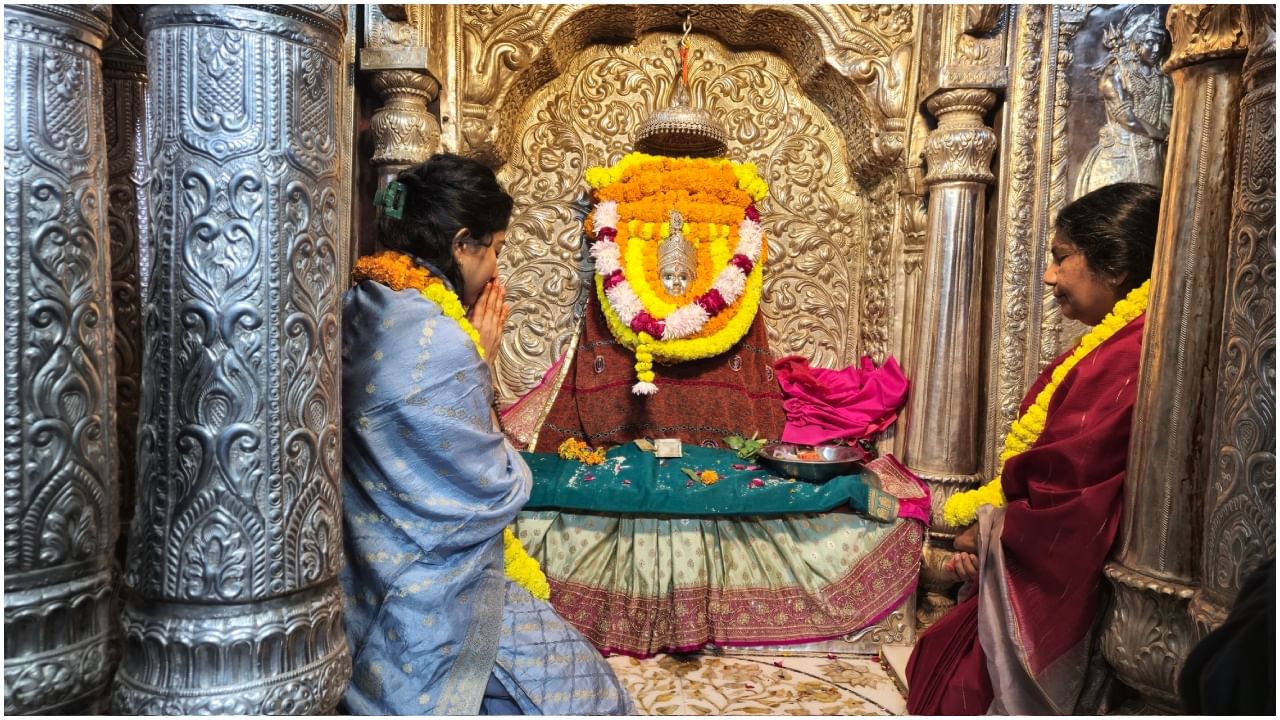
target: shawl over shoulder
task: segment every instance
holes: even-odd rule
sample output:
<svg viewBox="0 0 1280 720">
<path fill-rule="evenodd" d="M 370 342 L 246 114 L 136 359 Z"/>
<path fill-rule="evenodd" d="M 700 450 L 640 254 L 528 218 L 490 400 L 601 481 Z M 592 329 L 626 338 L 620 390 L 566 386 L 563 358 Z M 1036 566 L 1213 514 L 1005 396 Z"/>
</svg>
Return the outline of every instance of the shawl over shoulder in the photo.
<svg viewBox="0 0 1280 720">
<path fill-rule="evenodd" d="M 1103 567 L 1118 532 L 1145 316 L 1139 316 L 1087 356 L 1066 376 L 1052 397 L 1044 430 L 1031 448 L 1007 461 L 1001 476 L 1007 507 L 980 509 L 981 544 L 978 593 L 947 614 L 918 640 L 908 671 L 910 694 L 908 709 L 912 714 L 961 714 L 994 711 L 1019 714 L 1072 713 L 1083 687 L 1092 633 L 1100 611 Z M 1045 368 L 1022 402 L 1023 412 L 1049 380 L 1053 369 L 1065 359 L 1066 353 Z"/>
</svg>

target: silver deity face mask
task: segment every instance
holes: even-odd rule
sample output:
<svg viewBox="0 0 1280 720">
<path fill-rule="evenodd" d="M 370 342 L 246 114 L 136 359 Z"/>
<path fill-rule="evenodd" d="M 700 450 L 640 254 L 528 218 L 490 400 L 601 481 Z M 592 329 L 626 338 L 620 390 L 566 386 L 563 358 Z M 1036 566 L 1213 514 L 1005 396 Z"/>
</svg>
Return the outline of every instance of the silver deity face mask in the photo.
<svg viewBox="0 0 1280 720">
<path fill-rule="evenodd" d="M 673 297 L 683 295 L 697 278 L 697 262 L 696 247 L 682 236 L 683 219 L 679 212 L 672 210 L 669 217 L 669 235 L 658 247 L 658 267 L 661 283 L 668 294 Z"/>
</svg>

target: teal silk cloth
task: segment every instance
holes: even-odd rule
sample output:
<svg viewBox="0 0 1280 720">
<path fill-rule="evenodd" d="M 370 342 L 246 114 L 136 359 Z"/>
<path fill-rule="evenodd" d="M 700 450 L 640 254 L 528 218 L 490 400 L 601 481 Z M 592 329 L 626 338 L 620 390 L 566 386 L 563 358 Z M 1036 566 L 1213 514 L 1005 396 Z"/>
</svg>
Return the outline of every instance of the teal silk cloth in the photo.
<svg viewBox="0 0 1280 720">
<path fill-rule="evenodd" d="M 820 483 L 798 481 L 773 474 L 766 465 L 740 459 L 734 451 L 685 445 L 683 458 L 660 459 L 631 443 L 610 449 L 602 465 L 588 465 L 547 453 L 522 453 L 535 479 L 526 509 L 553 509 L 565 511 L 611 512 L 684 517 L 713 516 L 752 516 L 824 512 L 845 506 L 875 519 L 888 522 L 898 518 L 898 501 L 892 494 L 864 481 L 862 475 L 845 475 Z M 720 480 L 710 485 L 692 479 L 683 469 L 717 472 Z"/>
</svg>

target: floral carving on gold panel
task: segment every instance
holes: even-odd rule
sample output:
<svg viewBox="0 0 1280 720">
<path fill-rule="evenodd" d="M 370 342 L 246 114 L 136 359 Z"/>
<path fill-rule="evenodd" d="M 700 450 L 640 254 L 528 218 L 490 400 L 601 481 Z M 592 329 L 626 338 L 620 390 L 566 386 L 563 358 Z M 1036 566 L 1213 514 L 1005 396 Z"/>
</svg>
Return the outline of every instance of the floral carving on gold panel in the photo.
<svg viewBox="0 0 1280 720">
<path fill-rule="evenodd" d="M 1243 24 L 1243 10 L 1237 5 L 1178 4 L 1171 7 L 1165 20 L 1172 40 L 1172 50 L 1165 69 L 1167 73 L 1191 63 L 1232 55 L 1244 55 L 1247 47 Z"/>
<path fill-rule="evenodd" d="M 694 31 L 710 33 L 731 47 L 752 47 L 778 53 L 788 61 L 810 95 L 818 100 L 847 135 L 849 164 L 865 185 L 873 185 L 892 171 L 900 159 L 911 101 L 907 100 L 913 40 L 919 5 L 746 5 L 697 5 Z M 666 5 L 609 5 L 463 5 L 459 13 L 455 53 L 461 150 L 497 165 L 509 160 L 515 144 L 512 114 L 505 109 L 524 107 L 532 93 L 562 72 L 570 58 L 589 44 L 606 39 L 615 42 L 633 41 L 644 34 L 679 27 L 684 8 Z"/>
<path fill-rule="evenodd" d="M 756 163 L 771 189 L 761 208 L 769 243 L 763 306 L 771 347 L 776 354 L 801 354 L 823 367 L 842 367 L 858 348 L 860 289 L 862 268 L 888 258 L 867 259 L 867 203 L 848 172 L 845 140 L 824 112 L 804 95 L 787 61 L 762 51 L 732 52 L 713 39 L 697 36 L 691 54 L 690 82 L 694 101 L 717 116 L 729 131 L 731 159 Z M 499 362 L 499 393 L 508 402 L 531 389 L 570 343 L 586 302 L 591 270 L 580 223 L 589 206 L 583 174 L 587 167 L 614 162 L 632 149 L 631 136 L 651 111 L 667 103 L 677 68 L 676 34 L 653 32 L 626 46 L 593 45 L 575 55 L 559 76 L 532 95 L 516 120 L 516 144 L 498 176 L 517 201 L 500 264 L 513 308 Z"/>
</svg>

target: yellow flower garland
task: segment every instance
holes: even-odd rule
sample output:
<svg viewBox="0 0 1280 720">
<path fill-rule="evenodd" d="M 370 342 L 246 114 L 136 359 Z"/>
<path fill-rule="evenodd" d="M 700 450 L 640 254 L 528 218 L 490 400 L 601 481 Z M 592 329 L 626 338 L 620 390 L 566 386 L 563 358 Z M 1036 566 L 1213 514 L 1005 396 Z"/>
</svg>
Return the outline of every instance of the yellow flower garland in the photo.
<svg viewBox="0 0 1280 720">
<path fill-rule="evenodd" d="M 357 282 L 368 279 L 378 282 L 397 292 L 406 289 L 416 289 L 425 298 L 439 306 L 445 316 L 455 321 L 472 341 L 481 359 L 485 359 L 485 352 L 481 344 L 478 332 L 469 321 L 457 295 L 446 287 L 441 279 L 431 275 L 426 269 L 416 266 L 408 255 L 390 250 L 373 255 L 359 258 L 353 269 L 353 277 Z"/>
<path fill-rule="evenodd" d="M 427 299 L 437 304 L 445 315 L 455 321 L 472 341 L 480 357 L 485 357 L 478 333 L 468 320 L 459 298 L 438 279 L 424 269 L 415 265 L 407 255 L 392 251 L 384 252 L 360 258 L 353 269 L 353 276 L 357 282 L 367 279 L 383 284 L 397 292 L 406 289 L 416 289 Z M 504 571 L 506 576 L 528 591 L 535 597 L 545 601 L 550 598 L 550 587 L 536 560 L 529 556 L 510 528 L 504 528 Z"/>
<path fill-rule="evenodd" d="M 762 264 L 757 264 L 748 277 L 746 290 L 741 299 L 739 308 L 728 322 L 712 335 L 705 337 L 697 337 L 657 342 L 646 333 L 636 333 L 626 326 L 607 303 L 602 303 L 601 307 L 609 329 L 619 343 L 636 352 L 638 377 L 641 381 L 652 382 L 654 378 L 651 368 L 654 359 L 664 362 L 675 363 L 718 355 L 728 350 L 746 333 L 755 317 L 762 288 Z M 603 278 L 597 275 L 596 281 L 598 294 L 603 296 Z M 723 312 L 732 312 L 731 307 Z"/>
<path fill-rule="evenodd" d="M 1000 467 L 995 478 L 977 489 L 959 493 L 946 500 L 943 511 L 944 522 L 953 527 L 967 526 L 976 520 L 977 510 L 982 504 L 1000 508 L 1006 503 L 1001 484 L 1001 473 L 1007 460 L 1029 449 L 1038 439 L 1044 428 L 1050 403 L 1055 392 L 1068 373 L 1087 355 L 1143 313 L 1149 304 L 1149 279 L 1117 303 L 1103 320 L 1081 339 L 1073 353 L 1054 369 L 1051 378 L 1025 413 L 1012 424 L 1000 456 Z"/>
<path fill-rule="evenodd" d="M 504 545 L 504 572 L 507 577 L 529 592 L 535 598 L 545 601 L 550 599 L 550 586 L 537 561 L 531 557 L 510 528 L 505 528 L 503 533 Z"/>
<path fill-rule="evenodd" d="M 753 163 L 737 163 L 724 159 L 670 158 L 630 152 L 611 167 L 589 167 L 585 176 L 596 192 L 597 212 L 607 213 L 604 221 L 595 212 L 584 222 L 587 232 L 598 239 L 591 252 L 596 256 L 597 294 L 614 338 L 636 354 L 634 394 L 655 393 L 653 361 L 676 362 L 713 356 L 727 350 L 747 332 L 758 308 L 762 284 L 758 279 L 768 248 L 753 203 L 764 198 L 769 190 Z M 661 284 L 657 260 L 657 245 L 670 234 L 669 211 L 678 210 L 684 218 L 683 236 L 696 247 L 698 268 L 695 282 L 679 297 L 671 297 Z M 613 275 L 609 287 L 619 289 L 605 293 L 604 279 Z"/>
<path fill-rule="evenodd" d="M 633 152 L 626 155 L 610 167 L 591 167 L 586 170 L 585 179 L 593 188 L 599 190 L 629 177 L 633 171 L 642 168 L 663 172 L 688 168 L 690 174 L 699 177 L 710 171 L 728 169 L 734 174 L 739 188 L 746 192 L 753 200 L 758 201 L 767 195 L 768 186 L 758 175 L 756 166 L 752 163 L 738 163 L 725 159 L 706 159 L 672 158 Z"/>
</svg>

